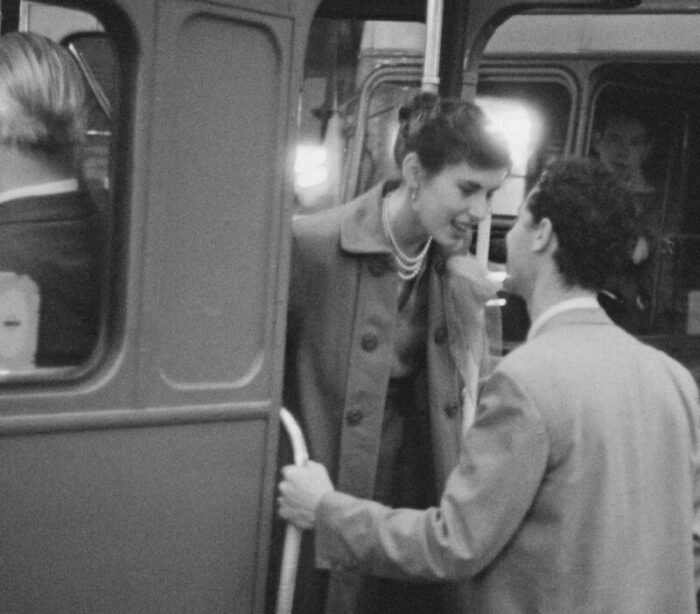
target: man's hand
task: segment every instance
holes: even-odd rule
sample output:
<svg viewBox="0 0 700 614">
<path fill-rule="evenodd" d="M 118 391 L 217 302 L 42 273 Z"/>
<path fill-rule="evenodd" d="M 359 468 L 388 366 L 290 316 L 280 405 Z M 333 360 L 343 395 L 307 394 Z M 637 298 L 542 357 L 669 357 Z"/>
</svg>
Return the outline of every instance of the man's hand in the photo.
<svg viewBox="0 0 700 614">
<path fill-rule="evenodd" d="M 650 251 L 649 243 L 645 237 L 639 237 L 634 248 L 632 258 L 633 264 L 638 265 L 649 257 Z"/>
<path fill-rule="evenodd" d="M 313 529 L 316 517 L 316 511 L 323 495 L 335 490 L 325 468 L 322 464 L 309 460 L 304 466 L 288 465 L 282 469 L 283 479 L 279 486 L 280 495 L 278 499 L 279 507 L 279 515 L 285 520 L 302 529 Z"/>
</svg>

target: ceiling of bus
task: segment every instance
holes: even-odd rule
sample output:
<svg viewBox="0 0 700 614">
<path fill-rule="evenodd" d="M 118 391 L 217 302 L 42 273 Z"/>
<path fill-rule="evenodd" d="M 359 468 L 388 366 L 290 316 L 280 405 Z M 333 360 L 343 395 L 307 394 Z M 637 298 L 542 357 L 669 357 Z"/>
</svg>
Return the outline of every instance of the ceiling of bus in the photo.
<svg viewBox="0 0 700 614">
<path fill-rule="evenodd" d="M 692 15 L 684 14 L 625 14 L 606 15 L 600 14 L 574 15 L 548 15 L 534 14 L 514 16 L 501 25 L 490 39 L 486 48 L 486 54 L 509 54 L 538 53 L 555 54 L 661 52 L 667 53 L 696 52 L 700 49 L 700 13 Z"/>
<path fill-rule="evenodd" d="M 380 20 L 403 21 L 423 21 L 425 17 L 427 0 L 322 0 L 315 16 L 342 19 Z M 544 7 L 551 8 L 581 7 L 585 6 L 602 9 L 625 8 L 638 5 L 643 0 L 488 0 L 486 6 L 495 12 L 511 9 L 519 9 Z M 457 7 L 467 5 L 475 0 L 443 0 L 443 4 L 447 13 L 459 12 L 465 15 L 465 11 L 459 11 Z M 673 2 L 678 0 L 661 0 Z"/>
<path fill-rule="evenodd" d="M 399 3 L 395 0 L 322 0 L 315 16 L 340 19 L 379 20 L 402 21 L 424 21 L 426 12 L 426 0 L 403 0 Z"/>
<path fill-rule="evenodd" d="M 700 0 L 642 0 L 639 6 L 639 11 L 670 12 L 681 12 L 685 11 L 694 12 L 700 10 Z"/>
</svg>

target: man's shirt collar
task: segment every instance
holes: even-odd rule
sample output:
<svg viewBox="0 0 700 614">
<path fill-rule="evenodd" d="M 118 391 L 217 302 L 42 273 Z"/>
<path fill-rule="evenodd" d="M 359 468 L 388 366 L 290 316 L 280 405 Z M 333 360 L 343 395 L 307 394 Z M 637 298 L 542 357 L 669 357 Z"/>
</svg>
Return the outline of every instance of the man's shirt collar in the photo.
<svg viewBox="0 0 700 614">
<path fill-rule="evenodd" d="M 539 315 L 532 324 L 527 335 L 527 340 L 530 340 L 542 327 L 545 323 L 558 314 L 569 311 L 579 309 L 591 309 L 600 310 L 601 308 L 596 298 L 592 296 L 580 297 L 565 300 L 550 307 Z"/>
</svg>

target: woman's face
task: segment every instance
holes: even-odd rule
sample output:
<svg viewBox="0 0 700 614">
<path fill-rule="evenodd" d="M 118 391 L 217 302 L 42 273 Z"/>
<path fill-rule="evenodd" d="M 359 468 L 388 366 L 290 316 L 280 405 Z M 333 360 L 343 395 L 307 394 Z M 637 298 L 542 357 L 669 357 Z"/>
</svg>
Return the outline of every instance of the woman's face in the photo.
<svg viewBox="0 0 700 614">
<path fill-rule="evenodd" d="M 420 182 L 418 196 L 412 205 L 423 228 L 437 243 L 449 251 L 458 252 L 465 252 L 471 243 L 474 226 L 487 217 L 490 213 L 492 194 L 499 188 L 508 172 L 505 168 L 485 170 L 476 169 L 465 162 L 448 166 L 435 175 Z"/>
</svg>

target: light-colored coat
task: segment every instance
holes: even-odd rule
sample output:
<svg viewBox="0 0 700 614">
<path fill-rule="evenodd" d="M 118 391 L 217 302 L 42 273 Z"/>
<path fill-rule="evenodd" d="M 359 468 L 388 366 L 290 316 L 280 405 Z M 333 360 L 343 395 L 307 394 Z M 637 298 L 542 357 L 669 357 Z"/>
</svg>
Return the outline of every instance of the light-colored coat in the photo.
<svg viewBox="0 0 700 614">
<path fill-rule="evenodd" d="M 316 214 L 295 218 L 294 226 L 285 383 L 285 404 L 300 420 L 309 443 L 311 457 L 327 465 L 338 488 L 360 497 L 373 497 L 386 392 L 390 375 L 397 310 L 398 278 L 381 222 L 381 185 L 351 203 Z M 428 277 L 427 366 L 421 401 L 429 406 L 433 460 L 438 492 L 444 487 L 446 478 L 457 463 L 461 436 L 463 390 L 465 383 L 476 382 L 476 369 L 486 353 L 483 307 L 493 288 L 477 275 L 469 277 L 455 274 L 433 245 L 425 273 Z M 354 612 L 359 582 L 358 574 L 331 574 L 326 613 Z M 296 612 L 318 612 L 310 582 L 302 560 Z M 306 562 L 313 568 L 313 556 Z M 473 388 L 466 393 L 477 396 Z"/>
<path fill-rule="evenodd" d="M 323 497 L 317 519 L 316 546 L 319 565 L 396 577 L 463 578 L 465 612 L 477 614 L 614 614 L 688 614 L 695 612 L 694 556 L 696 563 L 700 490 L 700 458 L 698 389 L 688 371 L 663 353 L 644 345 L 614 325 L 600 309 L 579 310 L 554 315 L 527 343 L 507 356 L 485 385 L 473 427 L 465 435 L 459 465 L 449 479 L 439 507 L 428 511 L 394 510 L 336 492 Z"/>
</svg>

